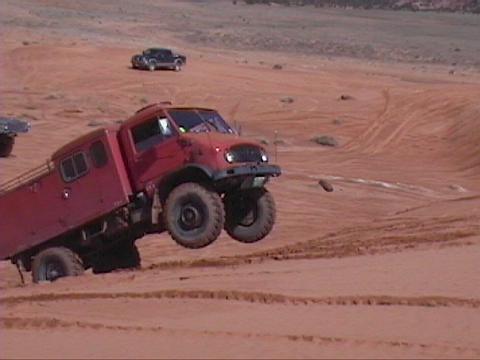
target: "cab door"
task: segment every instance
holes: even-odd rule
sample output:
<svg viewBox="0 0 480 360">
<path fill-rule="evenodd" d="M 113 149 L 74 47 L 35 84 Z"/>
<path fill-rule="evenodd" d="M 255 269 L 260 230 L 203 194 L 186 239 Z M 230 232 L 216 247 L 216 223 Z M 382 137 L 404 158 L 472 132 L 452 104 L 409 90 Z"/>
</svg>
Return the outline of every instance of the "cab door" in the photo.
<svg viewBox="0 0 480 360">
<path fill-rule="evenodd" d="M 132 168 L 135 175 L 137 188 L 143 188 L 149 183 L 156 182 L 164 176 L 182 167 L 185 162 L 185 153 L 178 139 L 178 134 L 168 118 L 162 113 L 158 114 L 155 117 L 151 118 L 132 128 L 131 133 L 134 145 L 134 152 Z"/>
<path fill-rule="evenodd" d="M 175 59 L 171 50 L 163 50 L 159 52 L 159 62 L 162 66 L 166 67 L 171 66 L 174 62 Z"/>
</svg>

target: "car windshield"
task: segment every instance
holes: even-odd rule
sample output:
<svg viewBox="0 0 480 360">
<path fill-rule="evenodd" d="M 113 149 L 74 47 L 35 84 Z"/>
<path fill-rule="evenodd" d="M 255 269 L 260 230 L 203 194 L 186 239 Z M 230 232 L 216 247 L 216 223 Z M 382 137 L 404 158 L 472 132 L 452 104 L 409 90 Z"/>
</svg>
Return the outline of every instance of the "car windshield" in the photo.
<svg viewBox="0 0 480 360">
<path fill-rule="evenodd" d="M 181 132 L 191 132 L 195 133 L 202 132 L 209 132 L 232 133 L 236 133 L 216 111 L 210 110 L 180 109 L 170 109 L 168 112 L 177 125 Z"/>
</svg>

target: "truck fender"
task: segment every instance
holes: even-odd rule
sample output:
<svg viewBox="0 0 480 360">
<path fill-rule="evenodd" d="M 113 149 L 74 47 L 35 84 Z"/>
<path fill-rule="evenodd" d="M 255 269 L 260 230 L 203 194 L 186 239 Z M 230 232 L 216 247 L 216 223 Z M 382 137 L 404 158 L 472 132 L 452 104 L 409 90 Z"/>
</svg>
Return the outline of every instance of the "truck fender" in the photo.
<svg viewBox="0 0 480 360">
<path fill-rule="evenodd" d="M 158 185 L 159 195 L 160 199 L 165 200 L 171 190 L 178 185 L 185 182 L 202 182 L 213 179 L 213 171 L 208 167 L 204 165 L 200 164 L 196 164 L 192 163 L 186 165 L 177 171 L 171 174 L 166 178 Z"/>
<path fill-rule="evenodd" d="M 203 172 L 209 179 L 213 178 L 213 171 L 208 167 L 204 165 L 200 164 L 188 164 L 179 171 L 188 170 L 199 170 Z"/>
</svg>

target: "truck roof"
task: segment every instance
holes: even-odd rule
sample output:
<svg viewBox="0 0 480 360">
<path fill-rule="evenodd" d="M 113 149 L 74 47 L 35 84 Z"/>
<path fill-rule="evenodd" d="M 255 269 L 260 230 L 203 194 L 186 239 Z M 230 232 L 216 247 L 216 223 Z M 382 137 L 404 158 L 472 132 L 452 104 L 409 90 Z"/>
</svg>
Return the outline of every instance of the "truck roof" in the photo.
<svg viewBox="0 0 480 360">
<path fill-rule="evenodd" d="M 161 103 L 156 103 L 148 105 L 140 109 L 132 116 L 123 123 L 121 127 L 127 126 L 129 127 L 135 124 L 143 121 L 148 118 L 152 116 L 159 111 L 164 110 L 176 109 L 181 110 L 195 110 L 214 111 L 214 109 L 208 108 L 199 107 L 183 106 L 174 106 L 169 102 L 159 102 Z"/>
<path fill-rule="evenodd" d="M 213 111 L 213 109 L 200 107 L 178 106 L 173 106 L 168 102 L 161 102 L 148 105 L 139 110 L 122 124 L 118 126 L 112 125 L 96 129 L 79 137 L 64 145 L 52 154 L 51 159 L 55 159 L 63 155 L 74 151 L 75 149 L 91 139 L 98 137 L 106 131 L 109 132 L 116 132 L 121 128 L 125 126 L 131 126 L 138 122 L 142 122 L 147 118 L 154 115 L 157 112 L 161 110 L 175 109 L 190 110 L 196 110 Z"/>
<path fill-rule="evenodd" d="M 100 136 L 106 132 L 117 132 L 119 128 L 118 126 L 112 126 L 108 126 L 97 129 L 87 133 L 75 139 L 64 145 L 52 154 L 51 158 L 52 160 L 62 156 L 63 155 L 69 153 L 79 147 L 86 142 L 90 140 Z"/>
</svg>

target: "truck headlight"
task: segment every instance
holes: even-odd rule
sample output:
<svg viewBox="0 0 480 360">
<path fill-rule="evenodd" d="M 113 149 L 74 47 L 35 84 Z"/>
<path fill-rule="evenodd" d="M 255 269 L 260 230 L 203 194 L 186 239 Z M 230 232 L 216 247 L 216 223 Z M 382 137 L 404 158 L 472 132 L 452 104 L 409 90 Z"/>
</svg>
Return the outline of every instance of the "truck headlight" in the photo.
<svg viewBox="0 0 480 360">
<path fill-rule="evenodd" d="M 233 163 L 234 161 L 234 157 L 232 153 L 228 151 L 225 154 L 225 158 L 228 163 Z"/>
</svg>

